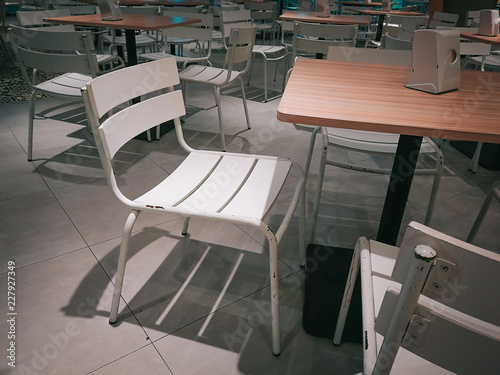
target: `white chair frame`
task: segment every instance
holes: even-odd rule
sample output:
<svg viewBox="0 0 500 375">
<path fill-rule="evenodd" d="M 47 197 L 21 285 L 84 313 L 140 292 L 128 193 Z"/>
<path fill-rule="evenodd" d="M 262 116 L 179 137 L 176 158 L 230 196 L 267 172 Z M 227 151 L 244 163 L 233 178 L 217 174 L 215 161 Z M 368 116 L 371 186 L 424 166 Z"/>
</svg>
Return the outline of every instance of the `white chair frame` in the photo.
<svg viewBox="0 0 500 375">
<path fill-rule="evenodd" d="M 23 28 L 12 25 L 10 29 L 10 37 L 21 73 L 25 82 L 32 91 L 29 99 L 28 160 L 32 161 L 33 147 L 33 141 L 36 95 L 40 93 L 67 98 L 81 99 L 81 87 L 92 78 L 98 76 L 99 68 L 91 34 L 87 32 L 73 31 L 62 32 L 49 30 L 52 28 Z M 50 72 L 59 72 L 62 74 L 37 84 L 37 73 L 45 71 Z"/>
<path fill-rule="evenodd" d="M 192 25 L 184 26 L 180 26 L 173 28 L 163 30 L 163 40 L 168 41 L 168 38 L 178 39 L 180 41 L 187 41 L 196 43 L 199 54 L 194 56 L 184 55 L 172 55 L 168 49 L 168 43 L 165 43 L 160 51 L 156 52 L 145 53 L 139 54 L 139 58 L 149 61 L 166 58 L 175 57 L 178 64 L 181 69 L 185 69 L 190 64 L 199 64 L 212 66 L 210 60 L 212 49 L 213 25 L 213 14 L 197 14 L 196 17 L 201 19 L 201 22 Z M 170 12 L 167 14 L 174 17 L 192 17 L 192 13 Z"/>
<path fill-rule="evenodd" d="M 276 62 L 274 80 L 276 80 L 278 67 L 277 65 L 279 61 L 284 61 L 285 67 L 283 81 L 285 81 L 285 77 L 288 66 L 287 67 L 289 53 L 287 47 L 280 45 L 258 45 L 254 44 L 252 52 L 254 57 L 259 55 L 264 61 L 264 101 L 268 102 L 268 87 L 267 66 L 268 62 Z M 227 48 L 226 42 L 233 28 L 250 27 L 256 27 L 252 19 L 250 10 L 240 10 L 238 11 L 221 11 L 221 25 L 223 36 L 223 42 L 226 48 Z M 248 79 L 247 84 L 249 84 L 253 65 L 253 58 L 252 58 L 248 74 Z"/>
<path fill-rule="evenodd" d="M 220 94 L 220 89 L 238 81 L 239 80 L 247 126 L 247 130 L 251 128 L 242 77 L 249 69 L 256 30 L 253 28 L 248 28 L 232 29 L 231 34 L 227 42 L 227 47 L 224 65 L 222 68 L 198 65 L 191 65 L 179 73 L 182 84 L 182 88 L 184 95 L 184 100 L 186 103 L 188 88 L 188 82 L 204 83 L 213 86 L 215 100 L 218 112 L 221 141 L 221 150 L 226 151 L 225 132 L 225 128 L 222 114 L 222 110 Z M 241 71 L 236 70 L 238 64 L 244 64 L 244 69 Z"/>
<path fill-rule="evenodd" d="M 451 237 L 415 222 L 411 222 L 406 231 L 403 241 L 394 258 L 393 247 L 362 237 L 358 240 L 354 253 L 334 336 L 334 344 L 340 344 L 358 270 L 361 275 L 361 293 L 363 316 L 363 375 L 392 373 L 433 374 L 468 373 L 496 374 L 500 365 L 500 358 L 490 354 L 500 351 L 500 320 L 498 314 L 500 307 L 500 291 L 490 286 L 500 283 L 500 255 L 477 247 Z M 389 275 L 377 272 L 377 266 L 385 261 Z"/>
<path fill-rule="evenodd" d="M 138 215 L 143 211 L 179 215 L 184 217 L 183 235 L 187 233 L 190 218 L 220 221 L 249 226 L 260 229 L 268 239 L 269 251 L 272 316 L 272 350 L 274 355 L 280 355 L 278 272 L 278 247 L 298 207 L 300 211 L 299 225 L 300 237 L 298 247 L 301 253 L 305 251 L 305 201 L 304 194 L 305 176 L 302 167 L 289 159 L 267 156 L 196 150 L 190 147 L 184 139 L 180 119 L 185 113 L 182 93 L 172 88 L 180 82 L 174 57 L 137 65 L 104 75 L 87 83 L 83 95 L 89 121 L 91 125 L 108 183 L 115 197 L 131 210 L 125 224 L 118 263 L 110 317 L 110 324 L 118 320 L 118 312 L 132 230 Z M 173 119 L 179 144 L 189 155 L 165 180 L 135 199 L 129 199 L 120 190 L 113 167 L 113 160 L 123 145 L 138 134 L 159 124 Z M 288 207 L 278 228 L 272 229 L 264 221 L 265 216 L 284 185 L 291 169 L 298 180 Z M 138 91 L 148 96 L 145 100 L 132 102 Z M 220 188 L 216 194 L 209 190 L 214 184 Z M 222 187 L 218 181 L 227 177 L 229 181 Z M 132 103 L 127 108 L 116 112 L 124 103 Z"/>
</svg>

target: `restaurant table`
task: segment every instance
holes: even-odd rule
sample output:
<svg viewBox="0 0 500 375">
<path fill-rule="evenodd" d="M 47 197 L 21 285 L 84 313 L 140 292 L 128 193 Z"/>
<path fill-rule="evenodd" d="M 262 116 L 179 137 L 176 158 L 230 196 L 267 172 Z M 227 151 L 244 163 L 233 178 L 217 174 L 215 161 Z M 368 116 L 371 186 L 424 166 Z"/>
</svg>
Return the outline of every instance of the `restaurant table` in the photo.
<svg viewBox="0 0 500 375">
<path fill-rule="evenodd" d="M 119 3 L 120 6 L 142 6 L 147 5 L 180 6 L 187 6 L 191 7 L 198 6 L 208 6 L 212 4 L 208 1 L 172 0 L 120 0 Z M 94 5 L 98 6 L 98 0 L 72 0 L 72 1 Z"/>
<path fill-rule="evenodd" d="M 382 7 L 382 2 L 377 2 L 357 1 L 335 1 L 335 3 L 343 6 L 347 6 L 366 7 L 373 7 L 371 8 L 378 7 Z"/>
<path fill-rule="evenodd" d="M 288 10 L 280 16 L 280 20 L 294 21 L 307 22 L 324 23 L 344 25 L 369 25 L 369 21 L 364 17 L 353 15 L 331 15 L 328 17 L 317 17 L 316 12 L 300 11 L 296 11 Z"/>
<path fill-rule="evenodd" d="M 408 16 L 423 16 L 426 14 L 422 13 L 409 11 L 393 10 L 386 10 L 364 9 L 353 9 L 345 8 L 354 11 L 361 14 L 366 15 L 378 16 L 378 20 L 377 31 L 375 39 L 376 41 L 380 41 L 381 39 L 384 21 L 387 14 L 395 15 Z"/>
<path fill-rule="evenodd" d="M 127 62 L 129 66 L 137 64 L 137 56 L 135 36 L 135 31 L 143 30 L 148 31 L 152 31 L 164 29 L 201 22 L 201 19 L 195 18 L 197 14 L 193 14 L 193 18 L 161 16 L 157 16 L 140 14 L 123 14 L 123 19 L 115 21 L 106 20 L 102 20 L 101 14 L 94 14 L 92 15 L 84 15 L 61 17 L 54 17 L 44 18 L 44 21 L 49 23 L 70 24 L 82 26 L 105 27 L 116 29 L 125 29 L 126 44 L 127 50 Z"/>
<path fill-rule="evenodd" d="M 405 88 L 411 67 L 374 64 L 370 64 L 299 58 L 295 63 L 278 108 L 277 117 L 280 121 L 301 124 L 401 134 L 386 195 L 378 232 L 377 240 L 392 245 L 396 244 L 421 143 L 423 136 L 471 141 L 500 143 L 500 127 L 497 122 L 500 115 L 497 93 L 500 87 L 500 72 L 461 71 L 461 84 L 459 90 L 436 94 Z"/>
<path fill-rule="evenodd" d="M 497 46 L 500 46 L 500 35 L 498 34 L 494 36 L 485 36 L 473 33 L 471 33 L 461 32 L 460 35 L 462 38 L 467 39 L 474 41 L 481 42 Z"/>
</svg>

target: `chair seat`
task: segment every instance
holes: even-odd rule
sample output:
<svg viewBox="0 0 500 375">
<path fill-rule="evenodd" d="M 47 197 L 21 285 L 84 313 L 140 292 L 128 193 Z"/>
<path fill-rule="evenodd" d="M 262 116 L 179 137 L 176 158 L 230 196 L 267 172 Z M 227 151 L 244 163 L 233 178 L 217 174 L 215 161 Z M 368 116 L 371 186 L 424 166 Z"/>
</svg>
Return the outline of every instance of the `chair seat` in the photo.
<svg viewBox="0 0 500 375">
<path fill-rule="evenodd" d="M 166 210 L 170 207 L 183 210 L 187 214 L 192 215 L 201 214 L 205 216 L 239 218 L 244 211 L 244 220 L 258 226 L 278 194 L 283 185 L 291 166 L 291 162 L 274 158 L 267 158 L 263 159 L 253 156 L 229 154 L 224 155 L 202 152 L 192 152 L 174 172 L 161 183 L 154 188 L 135 200 L 135 202 L 145 204 L 152 202 Z M 265 191 L 265 194 L 256 195 L 254 191 Z M 169 191 L 168 195 L 163 193 Z"/>
<path fill-rule="evenodd" d="M 166 52 L 150 52 L 152 53 L 148 53 L 140 54 L 140 57 L 147 60 L 153 61 L 172 57 L 176 59 L 176 61 L 178 64 L 186 62 L 191 62 L 203 61 L 207 60 L 203 57 L 192 57 L 189 55 L 183 54 L 185 55 L 179 56 L 181 55 L 173 55 Z"/>
<path fill-rule="evenodd" d="M 263 53 L 267 55 L 279 54 L 287 52 L 286 47 L 284 46 L 263 45 L 254 45 L 253 52 L 259 52 Z"/>
<path fill-rule="evenodd" d="M 486 57 L 484 61 L 485 66 L 500 67 L 500 56 L 491 55 Z M 470 57 L 470 61 L 471 59 L 479 64 L 481 64 L 483 60 L 483 56 L 473 56 L 475 57 Z"/>
<path fill-rule="evenodd" d="M 228 71 L 224 69 L 215 67 L 195 65 L 191 65 L 179 73 L 181 80 L 192 81 L 202 81 L 208 84 L 216 86 L 224 84 L 227 80 Z M 231 77 L 228 81 L 232 81 L 238 77 L 241 73 L 237 71 L 231 71 Z"/>
<path fill-rule="evenodd" d="M 171 37 L 167 37 L 165 42 L 168 44 L 187 44 L 196 42 L 196 39 L 190 38 L 185 38 Z"/>
<path fill-rule="evenodd" d="M 90 81 L 92 77 L 88 75 L 77 73 L 67 73 L 47 81 L 35 86 L 37 90 L 46 92 L 52 94 L 73 97 L 77 98 L 81 98 L 81 88 L 84 87 L 87 82 Z"/>
<path fill-rule="evenodd" d="M 354 149 L 359 149 L 365 151 L 374 152 L 395 154 L 399 140 L 399 134 L 384 133 L 376 132 L 355 130 L 336 128 L 328 128 L 329 143 Z M 435 151 L 430 144 L 430 140 L 424 136 L 420 152 L 423 153 L 435 153 Z"/>
<path fill-rule="evenodd" d="M 139 47 L 156 43 L 157 41 L 152 35 L 146 34 L 137 34 L 135 40 L 136 38 L 136 46 Z M 126 37 L 124 36 L 115 36 L 113 39 L 113 36 L 106 35 L 102 36 L 110 43 L 112 43 L 116 45 L 121 45 L 125 46 L 126 44 Z"/>
</svg>

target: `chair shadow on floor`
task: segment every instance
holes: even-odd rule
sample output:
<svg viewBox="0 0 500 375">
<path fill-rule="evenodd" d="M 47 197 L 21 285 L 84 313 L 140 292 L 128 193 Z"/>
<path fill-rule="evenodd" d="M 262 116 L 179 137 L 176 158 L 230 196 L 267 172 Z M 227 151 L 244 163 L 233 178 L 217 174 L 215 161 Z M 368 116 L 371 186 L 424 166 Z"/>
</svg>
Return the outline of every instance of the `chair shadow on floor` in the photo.
<svg viewBox="0 0 500 375">
<path fill-rule="evenodd" d="M 269 296 L 268 252 L 249 238 L 247 243 L 253 243 L 250 252 L 246 243 L 245 250 L 218 244 L 204 242 L 169 232 L 170 228 L 180 233 L 183 221 L 180 217 L 169 223 L 169 230 L 149 227 L 134 234 L 131 241 L 130 252 L 125 283 L 130 285 L 123 290 L 137 290 L 133 296 L 125 295 L 126 303 L 122 303 L 123 309 L 119 312 L 117 326 L 127 323 L 138 324 L 146 328 L 147 333 L 154 332 L 152 339 L 171 334 L 206 345 L 244 355 L 247 347 L 259 351 L 262 355 L 272 358 L 270 337 L 271 333 L 270 320 L 271 314 Z M 115 274 L 120 249 L 118 241 L 103 255 L 76 288 L 69 303 L 61 309 L 66 315 L 91 320 L 96 316 L 108 318 L 113 288 L 112 280 Z M 303 278 L 282 263 L 280 267 L 280 292 L 282 316 L 283 350 L 301 330 L 302 285 Z M 297 234 L 292 234 L 283 242 L 292 253 L 298 252 L 289 245 L 298 243 Z M 235 225 L 233 231 L 226 226 L 234 224 L 221 223 L 219 228 L 224 227 L 224 233 L 233 233 L 239 239 L 243 233 Z M 291 233 L 297 233 L 298 219 L 291 224 Z M 272 215 L 271 220 L 278 221 L 282 218 L 278 215 Z M 201 224 L 193 221 L 192 226 Z M 151 267 L 152 259 L 156 267 Z M 102 252 L 96 251 L 98 257 Z"/>
</svg>

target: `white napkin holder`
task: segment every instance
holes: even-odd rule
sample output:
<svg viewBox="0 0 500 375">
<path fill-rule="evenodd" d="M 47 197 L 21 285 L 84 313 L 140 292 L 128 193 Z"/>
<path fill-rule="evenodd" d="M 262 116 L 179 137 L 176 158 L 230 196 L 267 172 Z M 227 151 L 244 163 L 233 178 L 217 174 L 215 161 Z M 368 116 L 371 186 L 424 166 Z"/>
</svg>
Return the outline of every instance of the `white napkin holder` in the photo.
<svg viewBox="0 0 500 375">
<path fill-rule="evenodd" d="M 319 17 L 325 17 L 325 18 L 330 16 L 330 7 L 329 0 L 316 0 L 316 16 Z"/>
<path fill-rule="evenodd" d="M 414 32 L 412 48 L 412 66 L 406 87 L 435 94 L 459 89 L 460 83 L 460 35 L 457 30 L 445 29 L 421 29 Z"/>
<path fill-rule="evenodd" d="M 387 11 L 391 11 L 392 9 L 392 0 L 382 0 L 382 10 Z"/>
<path fill-rule="evenodd" d="M 101 15 L 101 20 L 112 21 L 117 21 L 123 19 L 121 10 L 119 6 L 119 0 L 98 0 L 98 5 Z"/>
<path fill-rule="evenodd" d="M 494 36 L 498 35 L 499 31 L 499 10 L 480 10 L 480 19 L 479 28 L 477 32 L 478 35 L 489 36 Z"/>
</svg>

